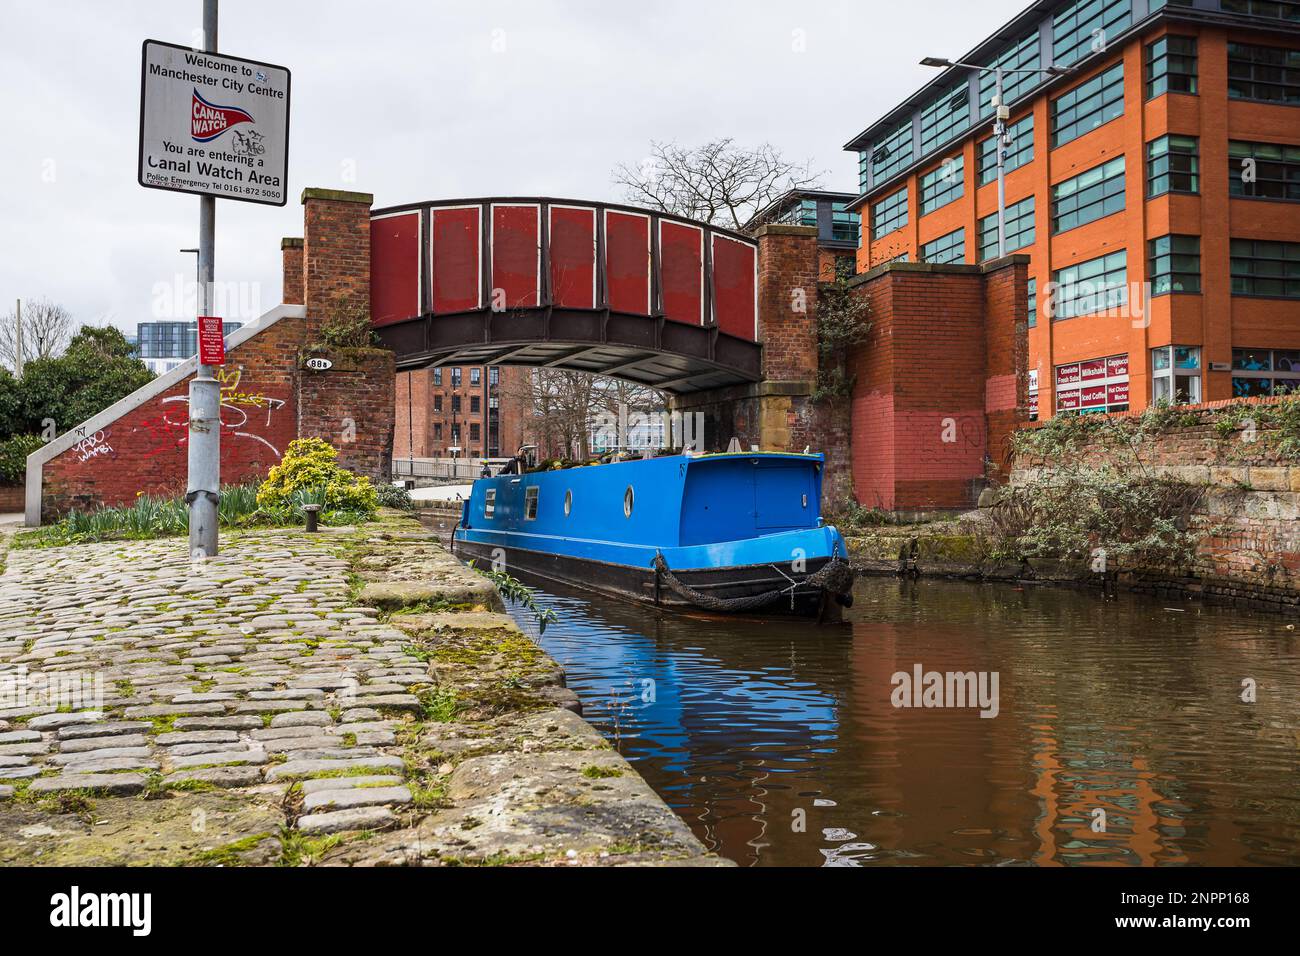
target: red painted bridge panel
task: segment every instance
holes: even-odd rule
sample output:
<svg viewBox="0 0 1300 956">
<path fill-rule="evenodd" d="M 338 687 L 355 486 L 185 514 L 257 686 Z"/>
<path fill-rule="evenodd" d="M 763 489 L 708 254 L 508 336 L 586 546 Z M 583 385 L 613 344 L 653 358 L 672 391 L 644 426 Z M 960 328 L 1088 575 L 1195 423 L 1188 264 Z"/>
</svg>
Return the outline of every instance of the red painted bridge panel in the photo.
<svg viewBox="0 0 1300 956">
<path fill-rule="evenodd" d="M 703 325 L 705 316 L 703 256 L 704 248 L 704 232 L 703 228 L 667 220 L 660 220 L 660 235 L 661 280 L 663 311 L 668 319 L 695 325 Z"/>
<path fill-rule="evenodd" d="M 555 205 L 550 207 L 549 239 L 550 243 L 550 272 L 552 296 L 556 306 L 570 308 L 595 308 L 597 304 L 596 231 L 596 211 L 594 207 L 576 207 Z"/>
<path fill-rule="evenodd" d="M 494 309 L 536 308 L 540 301 L 540 207 L 536 205 L 492 205 L 492 256 L 491 285 Z"/>
<path fill-rule="evenodd" d="M 712 255 L 715 308 L 719 327 L 722 332 L 750 340 L 757 339 L 756 284 L 757 250 L 752 244 L 714 233 Z"/>
<path fill-rule="evenodd" d="M 371 225 L 371 315 L 374 326 L 382 326 L 405 320 L 420 313 L 420 215 L 417 211 L 373 218 Z"/>
<path fill-rule="evenodd" d="M 650 297 L 651 288 L 650 265 L 650 216 L 607 210 L 605 222 L 608 296 L 610 310 L 647 315 L 651 312 Z"/>
<path fill-rule="evenodd" d="M 450 313 L 472 310 L 480 307 L 481 277 L 481 249 L 480 206 L 470 206 L 434 208 L 431 215 L 432 305 L 434 313 Z"/>
</svg>

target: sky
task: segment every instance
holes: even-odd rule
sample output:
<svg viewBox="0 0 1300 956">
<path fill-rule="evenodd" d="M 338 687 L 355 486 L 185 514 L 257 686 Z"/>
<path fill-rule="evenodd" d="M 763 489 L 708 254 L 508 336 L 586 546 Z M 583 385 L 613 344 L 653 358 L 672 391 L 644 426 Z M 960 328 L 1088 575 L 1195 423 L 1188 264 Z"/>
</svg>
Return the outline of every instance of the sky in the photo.
<svg viewBox="0 0 1300 956">
<path fill-rule="evenodd" d="M 300 192 L 311 185 L 374 193 L 376 207 L 417 201 L 497 195 L 544 195 L 593 200 L 623 200 L 610 174 L 619 163 L 639 164 L 654 140 L 696 145 L 726 135 L 741 145 L 774 144 L 789 158 L 825 171 L 825 188 L 857 191 L 857 160 L 842 145 L 935 75 L 917 63 L 924 55 L 958 57 L 1026 6 L 1026 0 L 913 0 L 909 3 L 826 0 L 476 0 L 467 3 L 438 0 L 221 0 L 219 52 L 285 66 L 292 71 L 288 204 L 282 208 L 219 200 L 215 264 L 227 319 L 249 321 L 280 302 L 280 237 L 302 235 Z M 67 307 L 78 321 L 133 329 L 138 321 L 193 316 L 194 256 L 177 251 L 197 244 L 198 197 L 140 187 L 136 181 L 141 43 L 145 38 L 199 44 L 202 0 L 2 0 L 5 27 L 0 43 L 0 313 L 10 314 L 16 299 L 50 299 Z"/>
</svg>

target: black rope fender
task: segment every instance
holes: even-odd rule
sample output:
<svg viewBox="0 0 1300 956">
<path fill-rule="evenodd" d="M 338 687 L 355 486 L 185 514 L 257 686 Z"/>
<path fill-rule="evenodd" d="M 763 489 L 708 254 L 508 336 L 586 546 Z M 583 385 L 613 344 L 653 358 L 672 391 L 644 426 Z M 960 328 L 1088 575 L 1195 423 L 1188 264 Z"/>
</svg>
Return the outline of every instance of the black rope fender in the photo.
<svg viewBox="0 0 1300 956">
<path fill-rule="evenodd" d="M 721 598 L 701 592 L 685 584 L 670 569 L 662 553 L 657 553 L 652 566 L 656 573 L 657 585 L 660 580 L 675 594 L 683 600 L 703 609 L 728 612 L 751 610 L 773 602 L 789 593 L 793 608 L 796 589 L 803 587 L 817 588 L 838 596 L 850 593 L 855 575 L 850 565 L 836 555 L 819 570 L 800 581 L 795 581 L 774 565 L 772 567 L 792 582 L 788 587 L 774 589 L 760 594 L 733 598 Z"/>
</svg>

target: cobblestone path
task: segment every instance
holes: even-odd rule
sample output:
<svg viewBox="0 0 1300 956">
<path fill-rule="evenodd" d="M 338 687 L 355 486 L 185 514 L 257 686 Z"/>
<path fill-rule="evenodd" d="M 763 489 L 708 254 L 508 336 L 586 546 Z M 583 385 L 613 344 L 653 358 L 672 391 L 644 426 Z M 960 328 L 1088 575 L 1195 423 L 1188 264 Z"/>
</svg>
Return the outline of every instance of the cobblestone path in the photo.
<svg viewBox="0 0 1300 956">
<path fill-rule="evenodd" d="M 428 715 L 455 696 L 457 674 L 473 690 L 484 686 L 482 654 L 468 659 L 462 639 L 440 679 L 430 651 L 410 633 L 428 628 L 447 637 L 447 620 L 411 615 L 398 620 L 358 602 L 357 566 L 392 567 L 387 581 L 370 587 L 384 599 L 429 587 L 402 580 L 399 539 L 385 555 L 356 556 L 367 532 L 338 529 L 320 534 L 276 531 L 233 535 L 215 559 L 190 565 L 181 540 L 100 543 L 48 549 L 10 550 L 0 584 L 0 862 L 279 863 L 328 848 L 327 834 L 361 834 L 371 849 L 350 849 L 341 862 L 414 862 L 474 844 L 468 831 L 481 825 L 484 810 L 460 812 L 446 793 L 457 791 L 455 753 L 501 757 L 503 737 L 520 736 L 500 703 L 477 714 L 477 722 Z M 501 826 L 480 855 L 565 853 L 546 836 L 581 828 L 548 825 L 515 847 L 509 802 L 501 792 L 521 783 L 517 772 L 484 787 L 501 768 L 465 767 L 461 795 L 494 805 Z M 555 705 L 572 706 L 560 687 L 549 687 L 549 722 L 538 726 L 535 708 L 516 716 L 534 722 L 534 738 L 567 738 L 554 748 L 569 752 L 606 749 L 586 724 Z M 505 617 L 480 605 L 464 618 L 480 652 L 483 634 L 522 636 Z M 424 550 L 410 566 L 473 578 L 414 525 Z M 700 849 L 673 817 L 665 846 L 677 856 L 695 857 Z M 559 672 L 537 649 L 548 674 Z M 506 685 L 518 685 L 517 661 Z M 394 828 L 407 836 L 373 837 Z"/>
</svg>

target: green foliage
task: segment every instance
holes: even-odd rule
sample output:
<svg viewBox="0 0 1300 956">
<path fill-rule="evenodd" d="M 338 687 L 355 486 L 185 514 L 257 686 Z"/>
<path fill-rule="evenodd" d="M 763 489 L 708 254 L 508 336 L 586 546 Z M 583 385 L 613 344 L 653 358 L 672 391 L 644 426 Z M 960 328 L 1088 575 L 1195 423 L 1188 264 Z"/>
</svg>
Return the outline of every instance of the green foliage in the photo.
<svg viewBox="0 0 1300 956">
<path fill-rule="evenodd" d="M 0 484 L 13 485 L 22 484 L 25 480 L 27 456 L 44 446 L 44 442 L 39 435 L 27 435 L 19 434 L 0 442 Z"/>
<path fill-rule="evenodd" d="M 846 279 L 839 277 L 835 282 L 823 286 L 817 308 L 818 366 L 816 383 L 812 396 L 813 401 L 829 401 L 849 397 L 855 379 L 848 371 L 848 358 L 852 347 L 866 340 L 871 330 L 870 307 L 864 295 L 855 294 Z"/>
<path fill-rule="evenodd" d="M 1196 552 L 1198 536 L 1189 530 L 1191 517 L 1204 493 L 1204 488 L 1178 479 L 1150 475 L 1142 471 L 1104 466 L 1094 468 L 1066 465 L 1037 472 L 1026 482 L 1004 490 L 1000 501 L 990 511 L 992 534 L 989 551 L 994 560 L 1044 559 L 1086 560 L 1103 550 L 1108 568 L 1165 569 L 1189 566 Z"/>
<path fill-rule="evenodd" d="M 337 451 L 321 439 L 296 439 L 290 443 L 280 464 L 273 467 L 257 494 L 257 502 L 263 509 L 300 511 L 303 505 L 315 503 L 332 510 L 354 512 L 369 518 L 374 516 L 379 504 L 377 491 L 366 477 L 353 474 L 337 464 Z"/>
<path fill-rule="evenodd" d="M 132 357 L 132 347 L 118 328 L 83 326 L 71 340 L 63 355 L 27 362 L 21 381 L 6 373 L 0 375 L 0 440 L 19 434 L 41 433 L 45 419 L 52 419 L 61 433 L 93 416 L 150 381 L 154 376 L 143 363 Z"/>
<path fill-rule="evenodd" d="M 828 520 L 842 531 L 858 528 L 875 527 L 896 523 L 895 517 L 888 512 L 876 507 L 868 507 L 861 505 L 854 497 L 846 497 L 831 507 Z"/>
<path fill-rule="evenodd" d="M 357 298 L 340 295 L 333 301 L 331 313 L 321 325 L 319 333 L 319 344 L 327 349 L 369 348 L 378 344 L 378 338 L 371 323 L 368 304 Z"/>
<path fill-rule="evenodd" d="M 539 635 L 543 634 L 547 625 L 558 619 L 554 609 L 542 607 L 536 600 L 536 591 L 505 572 L 493 569 L 486 570 L 475 567 L 475 562 L 471 561 L 468 565 L 479 573 L 491 579 L 503 597 L 511 603 L 520 605 L 533 614 L 539 625 Z"/>
<path fill-rule="evenodd" d="M 20 548 L 49 547 L 104 540 L 141 539 L 184 535 L 188 533 L 188 507 L 182 497 L 170 498 L 141 494 L 131 506 L 71 512 L 60 521 L 29 532 L 20 532 L 14 540 L 14 546 Z M 218 524 L 226 529 L 266 527 L 301 526 L 303 522 L 302 503 L 311 497 L 311 491 L 301 492 L 288 507 L 269 508 L 258 505 L 258 484 L 223 487 L 218 506 Z M 320 513 L 320 524 L 327 526 L 341 526 L 361 523 L 373 516 L 360 511 L 327 508 Z"/>
<path fill-rule="evenodd" d="M 405 510 L 413 510 L 415 506 L 408 491 L 403 487 L 386 482 L 376 486 L 378 501 L 379 506 Z"/>
</svg>

